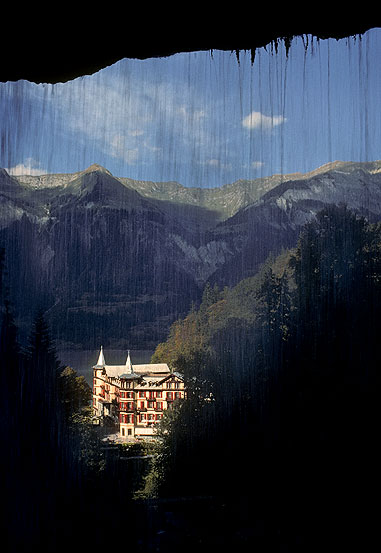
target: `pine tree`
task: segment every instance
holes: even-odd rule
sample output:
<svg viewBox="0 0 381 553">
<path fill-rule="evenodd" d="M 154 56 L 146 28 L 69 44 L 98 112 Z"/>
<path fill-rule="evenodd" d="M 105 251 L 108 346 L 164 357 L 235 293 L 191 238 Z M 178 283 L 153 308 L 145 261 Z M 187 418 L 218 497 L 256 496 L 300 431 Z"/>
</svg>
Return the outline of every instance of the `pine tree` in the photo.
<svg viewBox="0 0 381 553">
<path fill-rule="evenodd" d="M 63 419 L 59 404 L 58 387 L 59 363 L 57 357 L 43 313 L 39 311 L 36 315 L 29 338 L 29 342 L 22 367 L 20 381 L 21 405 L 21 416 L 20 431 L 23 437 L 22 447 L 24 460 L 31 468 L 34 464 L 40 471 L 44 467 L 47 471 L 47 465 L 57 454 L 59 443 L 62 438 L 62 423 Z"/>
<path fill-rule="evenodd" d="M 20 413 L 20 379 L 21 357 L 20 349 L 18 341 L 18 333 L 13 314 L 9 297 L 9 290 L 6 284 L 5 274 L 4 249 L 0 249 L 0 345 L 1 370 L 3 398 L 0 413 L 2 439 L 6 442 L 13 439 L 17 434 L 17 430 Z"/>
<path fill-rule="evenodd" d="M 54 345 L 50 335 L 50 331 L 44 315 L 43 311 L 39 310 L 36 315 L 33 324 L 32 330 L 29 339 L 29 346 L 27 354 L 29 362 L 44 369 L 48 370 L 50 376 L 57 377 L 60 365 Z"/>
<path fill-rule="evenodd" d="M 4 257 L 5 255 L 4 248 L 0 248 L 0 301 L 2 300 L 3 296 L 3 283 L 4 265 Z"/>
</svg>

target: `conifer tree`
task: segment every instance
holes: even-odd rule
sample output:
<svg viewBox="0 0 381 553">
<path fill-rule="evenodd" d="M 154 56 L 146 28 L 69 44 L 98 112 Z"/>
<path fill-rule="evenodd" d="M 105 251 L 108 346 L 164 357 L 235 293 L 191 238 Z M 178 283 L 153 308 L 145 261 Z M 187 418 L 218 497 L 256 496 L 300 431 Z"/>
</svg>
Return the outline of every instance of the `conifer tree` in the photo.
<svg viewBox="0 0 381 553">
<path fill-rule="evenodd" d="M 31 400 L 27 407 L 33 415 L 35 427 L 34 432 L 37 430 L 36 425 L 42 432 L 44 428 L 52 436 L 57 432 L 61 414 L 59 409 L 58 386 L 58 381 L 60 365 L 54 345 L 51 338 L 49 328 L 42 310 L 39 310 L 35 317 L 29 338 L 29 342 L 26 354 L 25 373 L 25 390 Z"/>
<path fill-rule="evenodd" d="M 11 304 L 9 297 L 9 291 L 5 277 L 4 249 L 0 249 L 0 351 L 3 398 L 1 410 L 1 430 L 4 437 L 6 433 L 9 437 L 16 432 L 19 417 L 20 389 L 20 376 L 21 358 L 20 349 L 18 341 L 18 333 L 13 314 Z"/>
</svg>

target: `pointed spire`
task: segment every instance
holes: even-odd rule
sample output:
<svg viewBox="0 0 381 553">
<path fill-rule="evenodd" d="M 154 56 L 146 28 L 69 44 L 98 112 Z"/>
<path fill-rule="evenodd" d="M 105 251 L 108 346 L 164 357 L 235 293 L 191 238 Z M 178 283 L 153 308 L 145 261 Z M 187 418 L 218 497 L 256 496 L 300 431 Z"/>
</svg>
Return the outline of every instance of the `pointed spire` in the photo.
<svg viewBox="0 0 381 553">
<path fill-rule="evenodd" d="M 128 350 L 128 354 L 126 362 L 126 366 L 128 372 L 132 374 L 133 372 L 130 356 L 130 350 Z"/>
<path fill-rule="evenodd" d="M 103 367 L 106 365 L 103 351 L 103 346 L 101 346 L 99 357 L 96 366 Z"/>
</svg>

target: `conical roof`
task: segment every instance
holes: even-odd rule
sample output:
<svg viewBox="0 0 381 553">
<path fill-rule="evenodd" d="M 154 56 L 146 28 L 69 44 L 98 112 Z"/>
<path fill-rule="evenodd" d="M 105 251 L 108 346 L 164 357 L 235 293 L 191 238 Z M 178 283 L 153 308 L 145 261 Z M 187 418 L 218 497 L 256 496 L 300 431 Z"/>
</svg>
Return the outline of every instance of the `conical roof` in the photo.
<svg viewBox="0 0 381 553">
<path fill-rule="evenodd" d="M 101 347 L 97 363 L 95 366 L 100 367 L 104 367 L 106 363 L 105 364 L 105 360 L 103 350 L 103 346 L 101 346 Z"/>
<path fill-rule="evenodd" d="M 132 362 L 131 364 L 130 354 L 130 350 L 128 350 L 128 353 L 126 363 L 126 368 L 128 373 L 133 373 Z"/>
<path fill-rule="evenodd" d="M 133 366 L 131 362 L 130 354 L 130 350 L 128 350 L 128 353 L 125 366 L 126 370 L 126 372 L 122 374 L 120 374 L 120 378 L 127 379 L 137 379 L 141 378 L 141 376 L 135 373 Z"/>
</svg>

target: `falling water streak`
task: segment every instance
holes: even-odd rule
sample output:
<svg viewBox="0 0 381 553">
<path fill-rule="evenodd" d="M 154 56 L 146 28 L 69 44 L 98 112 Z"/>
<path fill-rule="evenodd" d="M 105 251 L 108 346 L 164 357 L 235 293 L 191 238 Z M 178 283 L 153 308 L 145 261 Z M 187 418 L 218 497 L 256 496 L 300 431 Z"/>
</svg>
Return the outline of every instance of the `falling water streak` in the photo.
<svg viewBox="0 0 381 553">
<path fill-rule="evenodd" d="M 180 175 L 185 158 L 179 146 L 181 140 L 188 137 L 187 148 L 191 155 L 190 183 L 203 188 L 228 182 L 222 166 L 228 167 L 231 144 L 227 138 L 229 117 L 234 117 L 237 127 L 246 115 L 257 110 L 273 120 L 280 116 L 291 124 L 297 100 L 293 100 L 292 83 L 292 63 L 298 47 L 298 41 L 291 44 L 288 54 L 282 46 L 258 51 L 249 69 L 246 56 L 242 54 L 233 68 L 234 56 L 217 52 L 213 58 L 196 54 L 177 57 L 184 62 L 177 65 L 180 81 L 169 88 L 168 83 L 173 76 L 169 61 L 159 60 L 154 69 L 147 62 L 131 65 L 128 61 L 115 68 L 112 84 L 105 82 L 108 70 L 64 84 L 50 85 L 33 85 L 23 81 L 1 85 L 2 103 L 13 96 L 2 122 L 1 142 L 2 164 L 9 169 L 22 162 L 18 154 L 37 161 L 46 172 L 55 172 L 57 167 L 56 152 L 60 151 L 59 166 L 63 171 L 67 160 L 71 160 L 73 171 L 81 170 L 94 161 L 107 165 L 107 153 L 113 161 L 119 150 L 125 156 L 116 162 L 122 173 L 134 168 L 143 180 L 150 150 L 154 150 L 160 181 Z M 262 116 L 259 128 L 241 135 L 234 146 L 236 151 L 242 148 L 242 175 L 250 177 L 249 163 L 260 161 L 259 176 L 265 176 L 276 172 L 287 173 L 291 151 L 301 150 L 304 167 L 310 170 L 313 147 L 318 145 L 319 135 L 326 132 L 325 161 L 334 161 L 337 157 L 340 132 L 336 123 L 338 115 L 344 121 L 346 113 L 336 112 L 338 89 L 334 74 L 338 67 L 335 58 L 335 42 L 330 40 L 314 45 L 308 38 L 304 43 L 302 80 L 303 94 L 295 92 L 302 101 L 302 132 L 290 139 L 286 124 L 268 131 Z M 358 100 L 350 99 L 348 103 L 350 122 L 346 121 L 349 137 L 343 136 L 342 141 L 347 143 L 346 154 L 355 161 L 371 160 L 377 136 L 370 112 L 373 99 L 369 84 L 372 72 L 371 61 L 371 37 L 367 36 L 354 46 L 352 40 L 348 40 L 348 50 L 342 61 L 343 86 L 358 92 Z M 137 141 L 140 121 L 152 119 L 152 113 L 159 114 L 154 145 Z M 317 52 L 318 59 L 320 98 L 311 92 L 314 85 L 308 74 L 311 56 Z M 204 83 L 210 119 L 201 116 L 200 102 L 195 89 L 200 82 Z M 319 124 L 310 125 L 307 117 L 313 106 L 307 102 L 315 98 L 317 112 L 323 114 Z M 221 89 L 221 113 L 212 102 L 212 91 Z M 215 177 L 208 183 L 207 162 L 215 167 Z M 122 137 L 123 125 L 129 125 L 131 143 L 127 143 L 127 132 Z M 118 127 L 115 113 L 129 115 Z M 85 142 L 85 131 L 93 131 L 93 143 Z M 201 155 L 209 150 L 211 155 L 218 151 L 219 156 L 207 160 Z M 113 136 L 107 123 L 111 120 L 117 125 Z M 76 144 L 74 132 L 79 130 L 83 133 Z M 172 116 L 183 107 L 181 120 Z M 109 94 L 109 101 L 102 103 L 103 94 Z M 139 152 L 142 156 L 139 164 L 134 157 Z M 70 139 L 63 140 L 65 131 L 70 133 Z M 139 77 L 134 84 L 133 70 Z M 230 103 L 233 92 L 235 103 Z M 184 77 L 184 86 L 179 84 Z"/>
<path fill-rule="evenodd" d="M 164 164 L 159 149 L 155 150 L 159 180 L 180 174 L 184 160 L 178 141 L 190 131 L 192 140 L 187 143 L 193 164 L 190 171 L 194 185 L 207 186 L 207 169 L 201 165 L 204 159 L 198 145 L 203 143 L 205 127 L 194 116 L 200 105 L 192 86 L 201 78 L 201 71 L 209 79 L 213 70 L 217 84 L 223 83 L 221 121 L 216 106 L 210 103 L 210 135 L 205 147 L 214 153 L 220 145 L 219 161 L 227 165 L 229 158 L 229 144 L 225 137 L 229 115 L 238 113 L 237 126 L 245 115 L 259 109 L 260 114 L 270 116 L 273 122 L 277 116 L 289 119 L 288 105 L 292 100 L 290 77 L 293 45 L 286 59 L 282 48 L 270 53 L 258 52 L 253 63 L 253 73 L 258 69 L 258 91 L 254 85 L 254 75 L 250 80 L 249 103 L 246 98 L 244 59 L 234 73 L 230 73 L 232 59 L 216 56 L 215 60 L 202 70 L 197 67 L 198 56 L 188 55 L 181 75 L 186 77 L 186 90 L 193 93 L 180 98 L 182 85 L 171 89 L 166 86 L 171 75 L 169 65 L 165 64 L 162 74 L 149 75 L 148 64 L 139 64 L 140 90 L 134 107 L 134 91 L 129 88 L 133 84 L 127 77 L 130 64 L 121 64 L 118 69 L 121 84 L 115 89 L 106 88 L 103 78 L 107 71 L 64 85 L 30 86 L 24 82 L 0 86 L 0 100 L 5 103 L 7 95 L 14 94 L 2 120 L 1 143 L 2 165 L 9 169 L 25 161 L 29 157 L 40 163 L 44 158 L 44 169 L 54 173 L 59 166 L 65 170 L 67 160 L 71 159 L 71 171 L 84 169 L 87 163 L 96 161 L 104 164 L 122 149 L 124 156 L 115 166 L 124 171 L 135 165 L 138 144 L 145 149 L 136 175 L 144 178 L 149 148 L 160 148 L 168 138 L 165 150 L 167 157 Z M 261 174 L 280 169 L 281 173 L 287 170 L 288 152 L 302 146 L 307 168 L 315 143 L 303 134 L 298 142 L 290 144 L 285 125 L 268 131 L 264 117 L 260 117 L 259 134 L 252 131 L 238 138 L 236 146 L 246 152 L 246 141 L 249 141 L 247 162 L 264 159 L 268 147 L 267 166 L 261 165 Z M 353 155 L 360 160 L 372 160 L 372 142 L 377 131 L 370 128 L 372 116 L 370 110 L 372 100 L 369 85 L 371 68 L 369 39 L 358 47 L 356 73 L 350 76 L 349 83 L 360 91 L 358 103 L 351 99 L 352 121 L 347 128 L 354 133 L 359 128 L 358 142 L 351 138 L 350 147 Z M 333 44 L 328 43 L 326 51 L 318 45 L 320 80 L 322 95 L 317 107 L 324 116 L 314 130 L 315 135 L 327 130 L 326 161 L 333 160 L 337 152 L 337 137 L 335 133 L 335 102 Z M 159 120 L 155 135 L 155 145 L 137 142 L 138 123 L 143 119 L 149 119 L 153 112 L 157 112 Z M 71 217 L 64 219 L 64 250 L 70 252 L 75 236 Z M 26 232 L 20 241 L 15 240 L 5 245 L 17 256 L 18 250 L 28 253 L 30 237 Z M 90 219 L 84 223 L 84 239 L 101 230 L 101 220 L 91 229 Z M 303 132 L 310 131 L 307 117 L 309 106 L 303 94 L 302 116 Z M 311 94 L 311 85 L 307 77 L 307 64 L 305 53 L 303 71 L 303 92 Z M 107 255 L 104 264 L 98 259 L 93 259 L 98 279 L 107 267 Z M 102 298 L 95 278 L 93 282 L 94 304 L 98 304 Z M 231 84 L 238 93 L 238 105 L 229 105 Z M 94 142 L 83 144 L 85 130 L 93 133 Z M 64 142 L 66 119 L 71 121 L 70 138 Z M 180 120 L 169 116 L 175 107 L 182 111 Z M 79 142 L 73 142 L 74 131 L 80 129 L 83 133 Z M 143 244 L 137 243 L 137 257 L 143 255 Z M 108 103 L 99 102 L 106 91 L 110 94 Z M 218 169 L 212 182 L 227 174 Z M 115 115 L 115 107 L 118 115 L 129 114 L 121 123 Z M 106 124 L 111 118 L 116 128 L 109 129 Z M 122 135 L 123 125 L 130 125 L 128 133 Z M 234 75 L 235 83 L 227 83 L 228 75 Z M 38 100 L 36 110 L 32 110 L 32 98 Z M 37 285 L 41 285 L 42 275 L 37 276 Z M 118 246 L 109 243 L 109 252 Z M 91 105 L 89 97 L 100 103 Z M 55 155 L 58 150 L 62 153 L 57 161 Z M 69 282 L 66 276 L 62 286 L 67 286 Z M 148 262 L 145 269 L 149 273 L 150 267 Z M 158 240 L 158 229 L 153 237 Z M 126 260 L 119 259 L 121 266 Z M 114 266 L 113 277 L 117 276 Z"/>
</svg>

